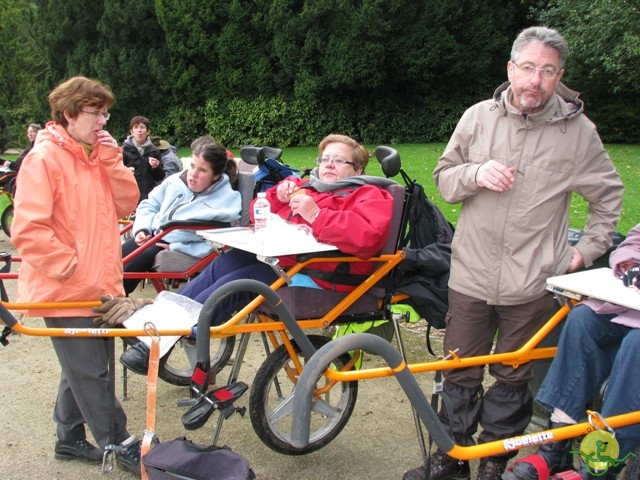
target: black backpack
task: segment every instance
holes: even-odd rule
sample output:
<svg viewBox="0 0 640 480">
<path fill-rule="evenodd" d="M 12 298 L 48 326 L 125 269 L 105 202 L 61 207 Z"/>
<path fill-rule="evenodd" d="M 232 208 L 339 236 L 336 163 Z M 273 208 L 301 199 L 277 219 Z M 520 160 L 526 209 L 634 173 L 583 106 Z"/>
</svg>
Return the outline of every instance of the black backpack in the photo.
<svg viewBox="0 0 640 480">
<path fill-rule="evenodd" d="M 402 242 L 401 246 L 416 249 L 423 248 L 434 243 L 450 244 L 454 233 L 454 228 L 435 204 L 429 200 L 424 191 L 424 188 L 414 180 L 409 181 L 405 178 L 407 182 L 407 191 L 409 198 L 407 217 L 407 227 Z"/>
<path fill-rule="evenodd" d="M 408 177 L 404 171 L 400 170 L 405 182 L 408 197 L 405 215 L 406 227 L 400 244 L 406 254 L 405 258 L 398 266 L 396 271 L 386 284 L 399 293 L 404 293 L 410 297 L 405 302 L 412 306 L 428 323 L 429 327 L 440 329 L 445 328 L 445 316 L 448 310 L 448 285 L 451 255 L 451 243 L 454 233 L 454 228 L 435 204 L 428 199 L 422 186 Z"/>
</svg>

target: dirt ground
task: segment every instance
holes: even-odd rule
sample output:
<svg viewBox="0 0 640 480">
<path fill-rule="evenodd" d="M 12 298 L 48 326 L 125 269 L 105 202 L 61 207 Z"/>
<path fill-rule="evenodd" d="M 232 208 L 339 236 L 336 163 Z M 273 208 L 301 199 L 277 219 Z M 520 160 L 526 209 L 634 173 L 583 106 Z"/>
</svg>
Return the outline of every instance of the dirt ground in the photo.
<svg viewBox="0 0 640 480">
<path fill-rule="evenodd" d="M 248 459 L 259 480 L 299 479 L 400 479 L 405 470 L 419 465 L 422 461 L 409 401 L 394 378 L 360 381 L 358 398 L 353 414 L 346 427 L 334 441 L 317 452 L 303 456 L 287 456 L 276 453 L 261 443 L 253 430 L 248 416 L 234 415 L 224 422 L 218 443 L 227 445 Z M 55 428 L 52 413 L 59 377 L 59 366 L 48 337 L 11 335 L 9 346 L 0 347 L 0 400 L 5 407 L 0 432 L 0 475 L 3 480 L 24 479 L 90 479 L 103 477 L 99 467 L 75 462 L 64 462 L 53 459 Z M 180 420 L 185 409 L 177 406 L 179 400 L 188 398 L 187 387 L 176 387 L 160 381 L 158 389 L 156 432 L 162 441 L 185 435 L 195 442 L 211 444 L 217 414 L 199 431 L 185 431 Z M 128 399 L 122 402 L 128 415 L 130 431 L 141 437 L 145 429 L 146 413 L 146 377 L 128 374 Z M 250 385 L 256 370 L 265 358 L 259 336 L 254 336 L 251 340 L 239 379 Z M 430 360 L 425 348 L 423 328 L 403 329 L 410 362 Z M 421 374 L 416 377 L 426 393 L 431 391 L 431 374 Z M 114 480 L 134 478 L 116 466 L 107 477 Z M 122 398 L 122 371 L 117 367 L 117 397 Z M 381 358 L 367 356 L 364 365 L 383 366 Z M 0 251 L 11 251 L 11 245 L 2 234 Z M 31 318 L 25 320 L 29 326 L 43 326 L 42 319 Z M 241 407 L 248 405 L 248 392 L 236 404 Z M 153 289 L 148 286 L 140 294 L 153 297 Z M 116 359 L 122 351 L 121 342 L 116 340 Z M 219 378 L 224 379 L 227 374 L 226 368 Z M 440 341 L 437 335 L 434 339 L 436 344 Z"/>
</svg>

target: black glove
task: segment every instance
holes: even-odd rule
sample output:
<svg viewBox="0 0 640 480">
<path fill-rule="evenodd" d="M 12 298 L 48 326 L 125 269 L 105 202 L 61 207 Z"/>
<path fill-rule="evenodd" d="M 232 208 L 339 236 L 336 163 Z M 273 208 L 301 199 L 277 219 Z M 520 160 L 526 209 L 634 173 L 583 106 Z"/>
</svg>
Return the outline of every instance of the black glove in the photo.
<svg viewBox="0 0 640 480">
<path fill-rule="evenodd" d="M 153 299 L 137 299 L 126 297 L 113 298 L 112 296 L 101 296 L 100 299 L 103 305 L 90 309 L 95 313 L 102 315 L 93 319 L 93 323 L 98 326 L 105 327 L 115 327 L 119 326 L 126 320 L 132 316 L 134 312 L 147 305 L 153 303 Z"/>
</svg>

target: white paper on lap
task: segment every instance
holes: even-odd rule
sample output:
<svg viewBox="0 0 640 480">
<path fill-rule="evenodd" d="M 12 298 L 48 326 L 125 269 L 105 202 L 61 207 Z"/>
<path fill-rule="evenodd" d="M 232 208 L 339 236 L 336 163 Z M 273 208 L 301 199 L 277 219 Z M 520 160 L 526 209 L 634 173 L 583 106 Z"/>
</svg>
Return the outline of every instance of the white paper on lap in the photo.
<svg viewBox="0 0 640 480">
<path fill-rule="evenodd" d="M 170 329 L 189 329 L 197 324 L 199 313 L 203 305 L 182 295 L 167 291 L 159 292 L 153 304 L 148 305 L 137 311 L 128 319 L 123 322 L 123 327 L 131 329 L 144 329 L 145 322 L 152 322 L 158 331 Z M 177 341 L 179 340 L 180 336 L 163 336 L 160 337 L 160 357 L 164 356 Z M 137 337 L 148 346 L 151 346 L 151 336 Z"/>
<path fill-rule="evenodd" d="M 276 216 L 273 216 L 273 221 L 266 227 L 256 232 L 247 227 L 233 228 L 226 228 L 198 231 L 197 234 L 216 244 L 225 245 L 249 252 L 268 257 L 275 257 L 298 254 L 337 250 L 335 246 L 318 242 L 309 232 L 305 225 L 290 224 Z"/>
<path fill-rule="evenodd" d="M 612 303 L 636 310 L 640 310 L 640 294 L 632 288 L 624 286 L 621 279 L 615 277 L 610 268 L 601 268 L 599 269 L 587 270 L 580 272 L 547 278 L 547 289 L 555 293 L 564 294 L 574 293 Z"/>
</svg>

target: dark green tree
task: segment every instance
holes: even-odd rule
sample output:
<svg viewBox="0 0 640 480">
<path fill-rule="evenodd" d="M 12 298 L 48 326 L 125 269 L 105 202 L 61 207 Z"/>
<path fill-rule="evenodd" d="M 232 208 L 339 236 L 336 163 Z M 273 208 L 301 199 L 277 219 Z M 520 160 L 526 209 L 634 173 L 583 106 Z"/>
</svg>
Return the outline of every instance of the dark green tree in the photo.
<svg viewBox="0 0 640 480">
<path fill-rule="evenodd" d="M 42 83 L 45 79 L 48 66 L 45 53 L 41 47 L 37 30 L 38 8 L 36 2 L 23 0 L 7 0 L 0 3 L 0 58 L 2 58 L 2 70 L 0 74 L 0 151 L 9 146 L 22 148 L 26 146 L 25 128 L 28 123 L 46 121 L 48 114 L 46 106 L 46 88 L 42 88 Z"/>
<path fill-rule="evenodd" d="M 161 134 L 166 133 L 167 127 L 163 121 L 171 101 L 171 77 L 164 32 L 159 23 L 155 13 L 155 4 L 153 0 L 142 0 L 135 2 L 124 0 L 110 0 L 104 2 L 104 10 L 101 16 L 94 20 L 94 32 L 98 39 L 95 51 L 90 57 L 92 68 L 99 79 L 110 85 L 116 96 L 117 102 L 113 109 L 114 117 L 110 125 L 113 135 L 122 140 L 129 132 L 128 126 L 130 118 L 136 115 L 144 115 L 150 119 L 153 130 Z"/>
<path fill-rule="evenodd" d="M 586 111 L 598 126 L 600 133 L 607 141 L 640 142 L 638 123 L 640 116 L 639 87 L 640 69 L 640 2 L 636 0 L 550 0 L 537 7 L 533 14 L 540 22 L 558 29 L 566 38 L 570 48 L 568 63 L 563 81 L 572 88 L 580 91 L 586 103 Z"/>
</svg>

